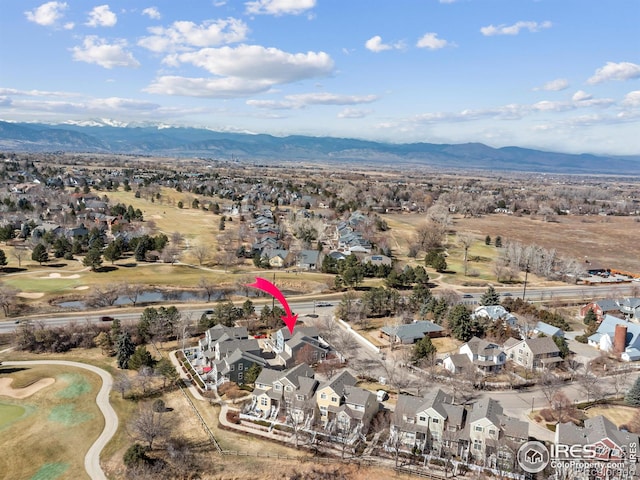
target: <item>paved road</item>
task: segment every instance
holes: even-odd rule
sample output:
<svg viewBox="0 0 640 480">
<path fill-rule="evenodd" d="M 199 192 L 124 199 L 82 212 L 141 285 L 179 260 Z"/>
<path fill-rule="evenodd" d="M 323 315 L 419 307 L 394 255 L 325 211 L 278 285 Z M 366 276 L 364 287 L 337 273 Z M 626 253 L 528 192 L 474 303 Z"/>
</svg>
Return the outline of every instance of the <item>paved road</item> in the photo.
<svg viewBox="0 0 640 480">
<path fill-rule="evenodd" d="M 100 376 L 102 380 L 102 385 L 96 397 L 96 402 L 105 419 L 105 425 L 102 432 L 90 448 L 85 456 L 84 464 L 88 475 L 95 480 L 108 480 L 100 465 L 100 453 L 116 432 L 118 425 L 118 418 L 115 411 L 109 402 L 109 394 L 112 388 L 113 380 L 112 376 L 104 370 L 94 366 L 77 362 L 57 360 L 37 360 L 35 361 L 4 361 L 3 365 L 21 366 L 30 365 L 60 365 L 86 369 Z"/>
</svg>

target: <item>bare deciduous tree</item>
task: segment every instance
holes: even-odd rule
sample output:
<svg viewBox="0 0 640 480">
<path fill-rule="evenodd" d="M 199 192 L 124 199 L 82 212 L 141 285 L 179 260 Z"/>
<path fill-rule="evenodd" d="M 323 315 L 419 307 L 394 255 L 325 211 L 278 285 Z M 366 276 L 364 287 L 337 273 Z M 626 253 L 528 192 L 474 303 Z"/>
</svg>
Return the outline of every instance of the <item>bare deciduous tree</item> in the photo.
<svg viewBox="0 0 640 480">
<path fill-rule="evenodd" d="M 140 405 L 138 412 L 133 418 L 129 425 L 129 430 L 132 436 L 140 440 L 148 443 L 149 449 L 153 449 L 154 442 L 168 436 L 171 430 L 169 420 L 165 413 L 155 411 L 151 402 L 147 402 Z"/>
<path fill-rule="evenodd" d="M 210 252 L 210 247 L 206 245 L 202 244 L 197 244 L 192 246 L 190 250 L 194 256 L 197 260 L 200 266 L 208 260 Z"/>
</svg>

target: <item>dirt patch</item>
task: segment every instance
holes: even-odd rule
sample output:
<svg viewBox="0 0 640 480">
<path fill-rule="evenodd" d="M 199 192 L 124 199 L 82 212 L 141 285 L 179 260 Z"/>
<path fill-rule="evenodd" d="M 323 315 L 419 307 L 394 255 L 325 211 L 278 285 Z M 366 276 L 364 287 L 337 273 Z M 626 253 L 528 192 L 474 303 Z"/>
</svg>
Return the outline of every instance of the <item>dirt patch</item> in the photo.
<svg viewBox="0 0 640 480">
<path fill-rule="evenodd" d="M 15 389 L 10 386 L 13 381 L 13 378 L 0 378 L 0 396 L 7 396 L 12 398 L 21 399 L 27 398 L 42 389 L 55 383 L 55 378 L 43 378 L 26 387 Z"/>
<path fill-rule="evenodd" d="M 44 296 L 44 292 L 21 292 L 17 294 L 18 297 L 30 299 L 38 299 Z"/>
</svg>

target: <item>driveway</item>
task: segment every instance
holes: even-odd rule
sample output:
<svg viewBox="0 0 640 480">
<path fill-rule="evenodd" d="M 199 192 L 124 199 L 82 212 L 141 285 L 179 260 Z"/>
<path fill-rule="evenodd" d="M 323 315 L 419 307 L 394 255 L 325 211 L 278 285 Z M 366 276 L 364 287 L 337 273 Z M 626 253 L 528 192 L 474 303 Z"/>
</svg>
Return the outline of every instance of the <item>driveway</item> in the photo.
<svg viewBox="0 0 640 480">
<path fill-rule="evenodd" d="M 81 368 L 92 372 L 100 376 L 102 380 L 102 385 L 96 397 L 96 403 L 105 418 L 105 425 L 103 430 L 99 436 L 87 452 L 84 463 L 88 475 L 95 480 L 108 480 L 100 465 L 100 453 L 116 432 L 118 427 L 118 418 L 115 411 L 109 402 L 109 394 L 112 388 L 113 382 L 112 376 L 106 371 L 94 366 L 77 362 L 57 360 L 36 360 L 34 361 L 9 361 L 3 362 L 3 365 L 19 366 L 36 365 L 57 365 Z"/>
</svg>

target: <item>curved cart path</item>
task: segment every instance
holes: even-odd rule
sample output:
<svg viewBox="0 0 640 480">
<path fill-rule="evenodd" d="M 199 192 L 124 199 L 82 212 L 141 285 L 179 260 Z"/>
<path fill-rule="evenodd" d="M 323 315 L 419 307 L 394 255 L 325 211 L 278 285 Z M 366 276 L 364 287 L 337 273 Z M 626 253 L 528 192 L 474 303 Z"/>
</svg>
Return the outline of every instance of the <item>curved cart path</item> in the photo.
<svg viewBox="0 0 640 480">
<path fill-rule="evenodd" d="M 85 455 L 84 465 L 88 475 L 95 480 L 108 480 L 100 465 L 100 453 L 116 432 L 118 425 L 118 418 L 115 411 L 109 402 L 109 394 L 112 388 L 113 382 L 112 376 L 106 371 L 95 366 L 77 362 L 58 360 L 36 360 L 34 361 L 5 361 L 1 363 L 4 365 L 21 366 L 28 365 L 58 365 L 69 366 L 88 370 L 100 376 L 102 380 L 102 385 L 96 397 L 96 403 L 104 416 L 105 422 L 104 429 Z"/>
</svg>

